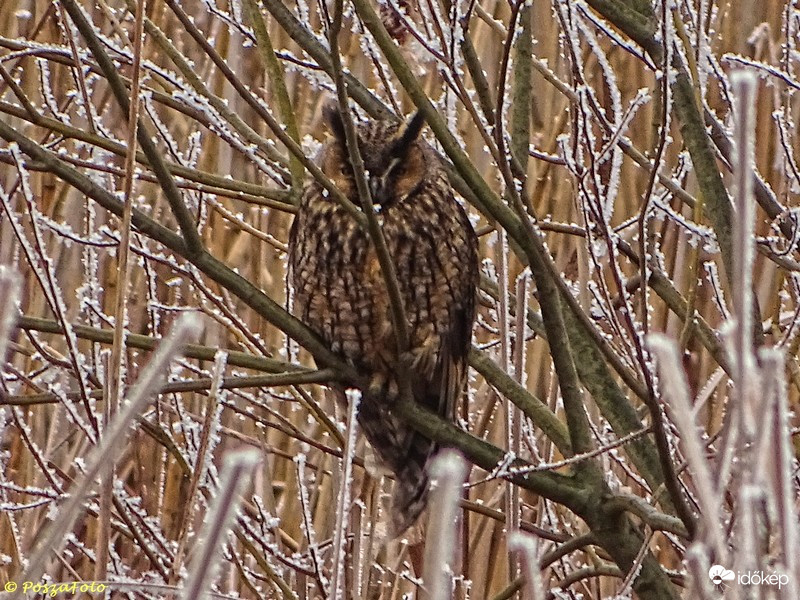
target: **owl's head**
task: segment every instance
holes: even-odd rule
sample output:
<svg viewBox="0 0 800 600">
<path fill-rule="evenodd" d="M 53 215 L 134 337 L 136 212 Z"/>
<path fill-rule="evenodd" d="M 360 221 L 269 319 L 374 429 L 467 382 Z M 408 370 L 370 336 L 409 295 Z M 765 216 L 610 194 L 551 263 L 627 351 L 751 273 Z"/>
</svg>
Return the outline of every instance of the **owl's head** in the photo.
<svg viewBox="0 0 800 600">
<path fill-rule="evenodd" d="M 373 203 L 382 207 L 387 207 L 413 195 L 432 171 L 432 166 L 439 163 L 430 147 L 419 137 L 425 120 L 418 111 L 406 123 L 391 123 L 387 121 L 372 121 L 356 125 L 360 153 L 363 159 Z M 322 156 L 322 170 L 344 194 L 352 198 L 357 195 L 353 172 L 346 145 L 344 126 L 336 105 L 328 104 L 323 112 L 333 138 L 325 146 Z"/>
</svg>

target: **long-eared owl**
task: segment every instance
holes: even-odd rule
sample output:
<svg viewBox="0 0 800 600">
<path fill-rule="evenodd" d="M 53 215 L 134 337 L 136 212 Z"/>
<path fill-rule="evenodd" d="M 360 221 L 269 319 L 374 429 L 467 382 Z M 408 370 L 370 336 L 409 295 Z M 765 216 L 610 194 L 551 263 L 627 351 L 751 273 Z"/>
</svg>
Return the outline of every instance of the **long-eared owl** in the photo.
<svg viewBox="0 0 800 600">
<path fill-rule="evenodd" d="M 426 505 L 428 490 L 427 462 L 438 447 L 406 424 L 390 410 L 400 385 L 408 384 L 416 401 L 451 421 L 455 418 L 455 403 L 464 390 L 475 312 L 475 297 L 478 278 L 477 238 L 464 210 L 455 200 L 445 170 L 433 149 L 420 136 L 424 120 L 418 113 L 405 124 L 371 121 L 357 125 L 358 144 L 369 182 L 373 204 L 394 266 L 408 326 L 409 348 L 400 357 L 393 332 L 391 308 L 385 280 L 369 234 L 316 180 L 306 186 L 290 235 L 289 255 L 295 314 L 319 334 L 328 345 L 366 375 L 372 384 L 363 392 L 357 420 L 378 457 L 396 475 L 392 501 L 392 534 L 399 535 L 415 522 Z M 332 135 L 321 150 L 318 159 L 321 169 L 347 198 L 361 206 L 346 145 L 343 123 L 336 107 L 328 105 L 325 116 Z M 399 381 L 397 364 L 403 365 L 408 382 Z"/>
</svg>

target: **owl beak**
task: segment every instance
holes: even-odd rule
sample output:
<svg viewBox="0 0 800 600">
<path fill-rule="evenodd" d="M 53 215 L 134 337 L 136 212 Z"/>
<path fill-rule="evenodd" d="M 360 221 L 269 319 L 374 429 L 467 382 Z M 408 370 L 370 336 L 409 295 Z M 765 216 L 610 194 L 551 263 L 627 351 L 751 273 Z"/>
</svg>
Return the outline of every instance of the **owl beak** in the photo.
<svg viewBox="0 0 800 600">
<path fill-rule="evenodd" d="M 384 204 L 385 200 L 385 184 L 384 177 L 371 175 L 369 178 L 369 184 L 370 192 L 373 204 L 378 205 Z"/>
</svg>

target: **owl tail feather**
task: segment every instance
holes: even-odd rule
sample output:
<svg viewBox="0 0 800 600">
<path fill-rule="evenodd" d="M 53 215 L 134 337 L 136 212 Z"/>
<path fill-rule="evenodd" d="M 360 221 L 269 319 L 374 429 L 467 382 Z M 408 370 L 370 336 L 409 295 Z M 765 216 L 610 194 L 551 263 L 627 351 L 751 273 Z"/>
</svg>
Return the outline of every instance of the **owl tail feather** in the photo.
<svg viewBox="0 0 800 600">
<path fill-rule="evenodd" d="M 394 416 L 385 404 L 369 396 L 365 395 L 359 408 L 359 423 L 366 437 L 379 459 L 391 470 L 395 477 L 391 506 L 391 537 L 398 537 L 417 521 L 427 504 L 429 483 L 427 468 L 428 461 L 437 450 L 437 445 L 412 429 L 398 417 Z"/>
<path fill-rule="evenodd" d="M 416 433 L 410 433 L 411 440 L 406 455 L 405 463 L 395 473 L 395 480 L 391 503 L 392 517 L 391 537 L 398 537 L 415 524 L 426 507 L 428 502 L 429 482 L 427 465 L 429 460 L 436 451 L 437 445 Z"/>
</svg>

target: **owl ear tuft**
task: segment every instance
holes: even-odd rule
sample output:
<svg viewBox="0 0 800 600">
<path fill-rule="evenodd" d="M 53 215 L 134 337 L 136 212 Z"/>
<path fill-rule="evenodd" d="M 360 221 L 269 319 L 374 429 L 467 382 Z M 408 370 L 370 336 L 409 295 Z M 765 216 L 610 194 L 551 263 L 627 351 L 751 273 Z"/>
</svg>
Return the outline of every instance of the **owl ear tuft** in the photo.
<svg viewBox="0 0 800 600">
<path fill-rule="evenodd" d="M 345 133 L 344 126 L 339 109 L 338 104 L 332 101 L 328 101 L 323 107 L 323 118 L 334 137 L 343 144 L 346 138 Z"/>
<path fill-rule="evenodd" d="M 418 138 L 425 123 L 425 118 L 421 111 L 417 111 L 405 124 L 400 130 L 395 145 L 396 150 L 401 153 L 406 152 L 417 138 Z"/>
</svg>

